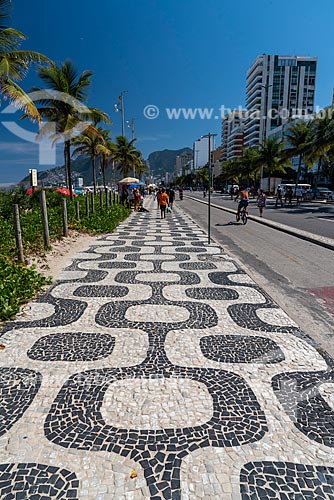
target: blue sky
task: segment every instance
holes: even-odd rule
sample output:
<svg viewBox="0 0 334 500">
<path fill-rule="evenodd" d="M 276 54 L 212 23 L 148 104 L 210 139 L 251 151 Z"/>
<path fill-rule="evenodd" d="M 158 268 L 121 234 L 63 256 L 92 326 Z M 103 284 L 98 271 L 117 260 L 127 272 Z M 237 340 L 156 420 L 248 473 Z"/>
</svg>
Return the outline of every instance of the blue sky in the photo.
<svg viewBox="0 0 334 500">
<path fill-rule="evenodd" d="M 126 119 L 136 118 L 137 145 L 143 152 L 145 159 L 152 150 L 175 149 L 192 145 L 193 140 L 210 131 L 220 134 L 220 120 L 213 117 L 219 114 L 219 106 L 234 107 L 244 105 L 246 71 L 256 56 L 262 53 L 319 56 L 316 103 L 322 106 L 329 104 L 334 84 L 334 46 L 331 26 L 334 15 L 334 2 L 330 0 L 280 0 L 232 1 L 220 0 L 100 0 L 93 2 L 86 0 L 60 0 L 56 2 L 13 0 L 13 13 L 11 25 L 21 30 L 30 37 L 22 47 L 42 52 L 57 62 L 70 58 L 79 71 L 89 69 L 95 71 L 88 105 L 98 107 L 110 114 L 113 124 L 111 128 L 113 138 L 121 133 L 120 113 L 114 113 L 114 105 L 120 92 L 126 89 L 125 102 Z M 39 165 L 38 145 L 23 140 L 0 125 L 0 182 L 19 181 L 31 167 L 43 170 L 51 166 Z M 218 109 L 211 119 L 171 120 L 166 117 L 165 107 L 205 107 Z M 161 111 L 157 119 L 146 119 L 142 109 L 151 104 L 157 105 Z M 21 85 L 27 90 L 38 83 L 33 70 Z M 32 130 L 28 122 L 19 122 L 19 112 L 11 116 L 3 114 L 2 120 L 15 120 L 23 128 Z M 62 165 L 61 147 L 55 162 Z"/>
</svg>

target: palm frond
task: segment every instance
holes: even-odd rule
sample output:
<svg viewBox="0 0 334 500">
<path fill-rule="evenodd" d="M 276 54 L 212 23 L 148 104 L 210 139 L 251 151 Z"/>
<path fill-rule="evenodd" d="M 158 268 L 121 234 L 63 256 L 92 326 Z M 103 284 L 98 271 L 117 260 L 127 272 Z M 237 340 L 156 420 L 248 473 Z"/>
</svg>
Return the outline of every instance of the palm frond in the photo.
<svg viewBox="0 0 334 500">
<path fill-rule="evenodd" d="M 0 78 L 0 89 L 1 93 L 16 105 L 18 109 L 21 109 L 25 111 L 29 117 L 31 119 L 35 121 L 41 121 L 41 117 L 34 103 L 21 87 L 9 78 Z"/>
<path fill-rule="evenodd" d="M 16 50 L 27 37 L 23 33 L 18 30 L 11 28 L 7 28 L 0 30 L 0 55 L 5 52 L 10 51 Z"/>
<path fill-rule="evenodd" d="M 81 115 L 83 119 L 91 121 L 95 127 L 96 127 L 98 123 L 111 124 L 112 124 L 108 114 L 104 112 L 97 108 L 89 107 L 89 112 L 85 113 L 82 113 Z"/>
<path fill-rule="evenodd" d="M 0 27 L 3 27 L 3 23 L 7 21 L 9 19 L 12 7 L 11 0 L 0 0 Z"/>
</svg>

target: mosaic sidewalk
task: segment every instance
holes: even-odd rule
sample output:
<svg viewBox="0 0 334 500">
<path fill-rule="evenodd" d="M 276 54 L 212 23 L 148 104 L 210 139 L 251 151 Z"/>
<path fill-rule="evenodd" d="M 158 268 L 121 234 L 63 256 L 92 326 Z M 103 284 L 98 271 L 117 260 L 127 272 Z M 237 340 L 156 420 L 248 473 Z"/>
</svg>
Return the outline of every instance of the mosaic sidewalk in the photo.
<svg viewBox="0 0 334 500">
<path fill-rule="evenodd" d="M 208 246 L 206 234 L 178 207 L 164 221 L 160 219 L 153 200 L 148 200 L 149 213 L 135 213 L 111 235 L 97 238 L 94 246 L 83 250 L 59 276 L 55 285 L 36 302 L 31 303 L 27 314 L 3 327 L 0 375 L 0 498 L 5 500 L 44 499 L 117 500 L 170 499 L 177 500 L 334 499 L 334 372 L 332 360 L 309 339 L 231 257 L 214 244 Z"/>
</svg>

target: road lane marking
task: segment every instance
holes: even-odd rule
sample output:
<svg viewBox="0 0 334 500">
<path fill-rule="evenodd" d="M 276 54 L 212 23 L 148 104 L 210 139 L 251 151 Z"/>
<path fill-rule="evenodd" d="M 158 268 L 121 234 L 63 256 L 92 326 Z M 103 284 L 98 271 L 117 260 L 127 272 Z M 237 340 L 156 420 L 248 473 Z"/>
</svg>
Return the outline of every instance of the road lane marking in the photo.
<svg viewBox="0 0 334 500">
<path fill-rule="evenodd" d="M 276 248 L 273 248 L 273 250 L 282 255 L 286 257 L 290 260 L 298 264 L 298 265 L 302 264 L 298 260 L 282 251 L 280 251 Z"/>
<path fill-rule="evenodd" d="M 334 219 L 329 219 L 318 217 L 319 220 L 323 220 L 329 222 L 334 222 Z"/>
</svg>

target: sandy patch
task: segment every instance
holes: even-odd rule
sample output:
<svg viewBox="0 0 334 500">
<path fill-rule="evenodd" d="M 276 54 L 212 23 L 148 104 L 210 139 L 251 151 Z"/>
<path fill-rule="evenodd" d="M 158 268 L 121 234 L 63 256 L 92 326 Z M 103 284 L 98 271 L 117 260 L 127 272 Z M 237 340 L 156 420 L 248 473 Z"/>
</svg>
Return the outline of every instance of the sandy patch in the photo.
<svg viewBox="0 0 334 500">
<path fill-rule="evenodd" d="M 52 277 L 53 281 L 56 281 L 58 275 L 63 271 L 65 267 L 69 266 L 77 253 L 87 250 L 91 245 L 95 244 L 97 236 L 98 238 L 104 235 L 93 236 L 80 233 L 76 231 L 70 231 L 69 237 L 58 240 L 52 243 L 52 250 L 46 253 L 45 257 L 41 258 L 30 258 L 30 265 L 35 264 L 37 271 L 47 277 Z"/>
</svg>

